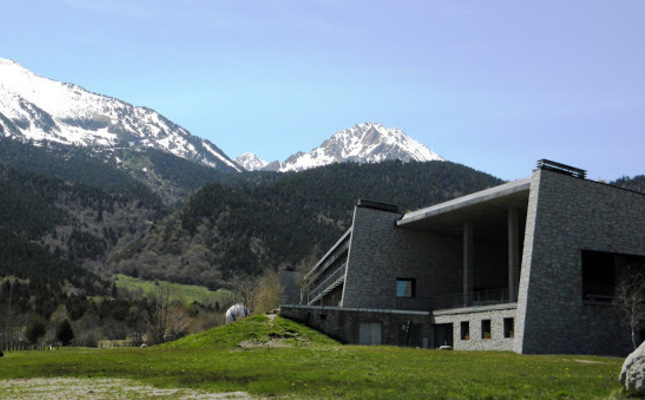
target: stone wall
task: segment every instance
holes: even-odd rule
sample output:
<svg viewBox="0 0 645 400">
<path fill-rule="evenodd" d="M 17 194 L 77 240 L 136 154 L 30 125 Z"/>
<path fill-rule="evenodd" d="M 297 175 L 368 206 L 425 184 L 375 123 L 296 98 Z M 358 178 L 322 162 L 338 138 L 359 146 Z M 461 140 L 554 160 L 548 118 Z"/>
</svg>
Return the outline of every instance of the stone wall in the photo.
<svg viewBox="0 0 645 400">
<path fill-rule="evenodd" d="M 509 337 L 505 337 L 504 324 L 504 319 L 514 319 L 515 315 L 515 304 L 502 304 L 490 306 L 465 308 L 449 310 L 434 311 L 432 314 L 432 322 L 435 324 L 452 324 L 453 328 L 453 348 L 456 350 L 502 350 L 507 351 L 512 350 L 515 335 L 514 331 Z M 491 326 L 490 337 L 484 338 L 482 330 L 482 321 L 489 320 Z M 469 329 L 469 337 L 462 339 L 461 330 L 461 324 L 468 321 Z"/>
<path fill-rule="evenodd" d="M 516 352 L 529 353 L 579 353 L 625 355 L 630 349 L 629 330 L 611 306 L 586 303 L 583 299 L 581 250 L 589 250 L 645 256 L 645 195 L 596 182 L 585 180 L 546 170 L 536 170 L 533 174 L 529 199 L 516 322 L 516 339 L 512 347 Z"/>
<path fill-rule="evenodd" d="M 281 316 L 309 326 L 320 331 L 342 343 L 353 344 L 359 344 L 359 328 L 361 323 L 382 323 L 382 339 L 380 344 L 387 345 L 421 347 L 428 347 L 428 343 L 432 343 L 431 338 L 430 316 L 429 312 L 423 312 L 368 309 L 356 309 L 337 307 L 303 306 L 298 305 L 282 305 L 280 309 Z M 409 326 L 415 328 L 410 331 Z"/>
<path fill-rule="evenodd" d="M 429 233 L 395 228 L 395 222 L 401 214 L 357 206 L 354 213 L 354 220 L 348 259 L 348 264 L 342 302 L 343 307 L 356 308 L 414 310 L 429 310 L 431 298 L 435 296 L 458 293 L 462 290 L 461 238 L 443 237 Z M 415 298 L 396 298 L 396 278 L 410 278 L 416 280 Z"/>
</svg>

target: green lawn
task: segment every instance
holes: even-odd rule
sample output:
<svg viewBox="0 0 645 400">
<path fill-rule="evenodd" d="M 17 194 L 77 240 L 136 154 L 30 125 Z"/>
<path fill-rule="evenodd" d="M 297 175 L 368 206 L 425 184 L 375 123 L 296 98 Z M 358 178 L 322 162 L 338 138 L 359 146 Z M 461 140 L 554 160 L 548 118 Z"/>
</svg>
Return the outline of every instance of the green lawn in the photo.
<svg viewBox="0 0 645 400">
<path fill-rule="evenodd" d="M 192 388 L 211 392 L 242 391 L 265 397 L 317 399 L 583 399 L 606 398 L 621 388 L 617 380 L 622 362 L 619 358 L 576 356 L 544 356 L 522 355 L 506 352 L 461 352 L 375 346 L 343 346 L 305 328 L 279 317 L 273 322 L 264 317 L 254 317 L 169 344 L 146 349 L 64 349 L 59 351 L 21 352 L 10 353 L 0 360 L 0 379 L 37 377 L 126 378 L 161 388 Z M 238 346 L 241 340 L 256 346 Z M 277 343 L 293 347 L 271 347 Z"/>
<path fill-rule="evenodd" d="M 223 289 L 219 289 L 216 291 L 212 291 L 203 286 L 172 283 L 171 284 L 176 290 L 177 296 L 186 304 L 196 301 L 203 304 L 209 300 L 214 301 L 220 301 L 230 295 L 230 291 Z M 144 294 L 156 294 L 158 291 L 158 285 L 153 281 L 148 281 L 133 277 L 121 274 L 116 274 L 116 283 L 117 288 L 123 288 L 129 290 L 134 290 L 140 287 Z"/>
</svg>

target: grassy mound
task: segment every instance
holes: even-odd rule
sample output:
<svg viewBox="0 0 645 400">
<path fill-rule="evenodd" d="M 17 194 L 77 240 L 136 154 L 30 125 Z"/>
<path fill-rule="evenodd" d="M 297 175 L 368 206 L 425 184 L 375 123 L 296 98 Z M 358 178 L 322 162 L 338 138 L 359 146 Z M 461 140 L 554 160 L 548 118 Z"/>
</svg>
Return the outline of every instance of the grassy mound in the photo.
<svg viewBox="0 0 645 400">
<path fill-rule="evenodd" d="M 315 330 L 311 329 L 279 316 L 272 319 L 263 315 L 256 315 L 227 325 L 214 328 L 159 346 L 166 349 L 223 348 L 250 347 L 259 346 L 297 346 L 330 345 L 338 344 L 337 342 Z"/>
</svg>

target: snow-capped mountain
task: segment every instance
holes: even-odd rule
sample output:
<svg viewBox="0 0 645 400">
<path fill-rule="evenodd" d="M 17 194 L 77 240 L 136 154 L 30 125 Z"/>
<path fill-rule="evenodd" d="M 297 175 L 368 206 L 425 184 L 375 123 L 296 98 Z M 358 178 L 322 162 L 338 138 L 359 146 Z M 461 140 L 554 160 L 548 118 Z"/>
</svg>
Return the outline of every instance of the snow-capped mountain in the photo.
<svg viewBox="0 0 645 400">
<path fill-rule="evenodd" d="M 247 152 L 247 153 L 242 154 L 235 159 L 236 163 L 247 171 L 251 171 L 262 170 L 268 165 L 268 162 L 260 158 L 254 153 Z"/>
<path fill-rule="evenodd" d="M 387 160 L 393 160 L 397 159 L 406 162 L 414 160 L 423 162 L 428 161 L 445 161 L 442 157 L 435 153 L 424 145 L 411 138 L 399 129 L 386 127 L 377 123 L 363 123 L 336 133 L 318 147 L 307 153 L 299 152 L 289 157 L 280 167 L 280 172 L 293 171 L 299 171 L 331 164 L 343 162 L 376 163 Z"/>
<path fill-rule="evenodd" d="M 39 76 L 11 60 L 0 58 L 0 136 L 32 141 L 36 144 L 46 142 L 82 147 L 90 147 L 101 151 L 119 148 L 153 148 L 221 170 L 241 171 L 240 167 L 212 143 L 195 136 L 149 108 L 135 106 L 113 98 L 92 93 L 77 85 L 55 81 Z"/>
</svg>

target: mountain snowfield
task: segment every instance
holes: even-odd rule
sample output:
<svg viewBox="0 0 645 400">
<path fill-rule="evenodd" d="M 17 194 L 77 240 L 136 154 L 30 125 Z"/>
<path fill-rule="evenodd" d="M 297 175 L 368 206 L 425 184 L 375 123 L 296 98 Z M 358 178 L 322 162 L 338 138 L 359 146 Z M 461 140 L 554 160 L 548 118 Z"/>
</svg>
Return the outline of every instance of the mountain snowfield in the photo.
<svg viewBox="0 0 645 400">
<path fill-rule="evenodd" d="M 284 163 L 280 163 L 278 170 L 282 172 L 304 170 L 342 162 L 376 163 L 388 160 L 400 160 L 404 162 L 415 161 L 444 161 L 444 159 L 424 145 L 411 138 L 399 129 L 386 127 L 378 123 L 362 123 L 336 133 L 326 140 L 318 147 L 307 153 L 299 152 L 289 157 Z M 266 170 L 268 163 L 251 153 L 246 153 L 235 160 L 247 170 Z"/>
<path fill-rule="evenodd" d="M 249 171 L 263 170 L 268 164 L 268 162 L 260 158 L 254 153 L 247 152 L 242 154 L 235 159 L 235 162 L 246 170 Z"/>
<path fill-rule="evenodd" d="M 405 162 L 413 160 L 422 161 L 445 160 L 422 144 L 409 137 L 399 129 L 386 127 L 377 123 L 362 123 L 336 133 L 308 153 L 299 152 L 288 157 L 284 162 L 274 161 L 269 163 L 250 153 L 246 153 L 233 160 L 215 145 L 192 134 L 151 109 L 144 107 L 138 107 L 110 97 L 92 93 L 77 85 L 60 82 L 42 77 L 11 60 L 0 58 L 0 137 L 7 137 L 32 142 L 37 145 L 47 142 L 70 146 L 85 147 L 108 155 L 111 150 L 152 148 L 224 171 L 238 172 L 259 170 L 287 172 L 304 170 L 342 162 L 374 163 L 397 159 Z"/>
<path fill-rule="evenodd" d="M 45 141 L 68 145 L 105 150 L 124 147 L 137 148 L 151 147 L 222 170 L 241 171 L 241 168 L 212 143 L 192 135 L 187 131 L 149 108 L 133 106 L 123 101 L 89 92 L 77 85 L 55 81 L 39 76 L 11 60 L 0 58 L 0 135 L 40 143 Z"/>
</svg>

